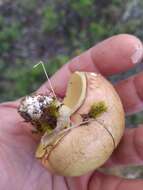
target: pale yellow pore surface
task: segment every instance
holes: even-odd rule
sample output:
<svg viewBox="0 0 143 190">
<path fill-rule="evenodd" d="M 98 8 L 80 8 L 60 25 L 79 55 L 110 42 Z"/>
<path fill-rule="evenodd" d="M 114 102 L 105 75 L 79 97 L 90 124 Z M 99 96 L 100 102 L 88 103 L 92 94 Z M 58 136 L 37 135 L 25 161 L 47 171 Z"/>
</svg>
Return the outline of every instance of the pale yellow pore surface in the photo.
<svg viewBox="0 0 143 190">
<path fill-rule="evenodd" d="M 69 176 L 77 176 L 82 175 L 102 165 L 108 158 L 111 154 L 114 149 L 114 147 L 113 140 L 104 127 L 95 121 L 87 125 L 81 126 L 73 129 L 63 138 L 51 152 L 48 157 L 47 163 L 46 165 L 49 170 L 53 172 L 53 171 L 60 175 Z M 46 158 L 42 159 L 46 161 Z"/>
<path fill-rule="evenodd" d="M 71 77 L 69 82 L 68 85 L 65 98 L 64 98 L 63 102 L 66 106 L 70 108 L 72 113 L 71 114 L 77 110 L 80 106 L 85 98 L 86 92 L 86 77 L 84 72 L 75 72 Z"/>
</svg>

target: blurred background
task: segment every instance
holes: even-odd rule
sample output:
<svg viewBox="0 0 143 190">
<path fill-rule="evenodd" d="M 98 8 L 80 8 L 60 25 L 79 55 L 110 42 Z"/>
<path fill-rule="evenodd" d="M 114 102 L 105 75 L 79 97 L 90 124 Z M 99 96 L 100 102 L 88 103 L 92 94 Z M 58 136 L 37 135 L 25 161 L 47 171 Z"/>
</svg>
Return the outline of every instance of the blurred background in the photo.
<svg viewBox="0 0 143 190">
<path fill-rule="evenodd" d="M 37 89 L 46 79 L 41 67 L 33 70 L 33 66 L 41 60 L 45 62 L 47 71 L 50 76 L 69 59 L 79 54 L 88 48 L 100 41 L 115 34 L 122 33 L 128 33 L 136 35 L 141 39 L 143 39 L 143 0 L 62 0 L 0 0 L 0 100 L 1 102 L 15 99 L 30 93 Z M 141 63 L 137 68 L 130 70 L 129 72 L 114 76 L 110 78 L 114 83 L 122 78 L 125 78 L 134 73 L 139 72 L 143 67 Z M 142 113 L 127 118 L 127 124 L 132 126 L 143 121 Z"/>
</svg>

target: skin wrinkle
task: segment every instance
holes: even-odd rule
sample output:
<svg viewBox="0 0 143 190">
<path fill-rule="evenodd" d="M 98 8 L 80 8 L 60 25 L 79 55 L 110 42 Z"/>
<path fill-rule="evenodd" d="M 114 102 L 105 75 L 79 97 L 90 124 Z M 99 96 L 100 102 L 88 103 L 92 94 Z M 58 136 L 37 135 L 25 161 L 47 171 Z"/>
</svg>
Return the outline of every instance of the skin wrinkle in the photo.
<svg viewBox="0 0 143 190">
<path fill-rule="evenodd" d="M 142 101 L 143 99 L 143 72 L 139 72 L 141 73 L 138 73 L 138 75 L 136 75 L 135 79 L 135 83 L 137 87 L 138 91 L 140 94 Z"/>
<path fill-rule="evenodd" d="M 64 82 L 61 89 L 61 83 L 60 78 L 59 80 L 61 74 L 59 74 L 61 71 L 61 69 L 58 71 L 57 72 L 54 76 L 54 77 L 51 78 L 51 83 L 52 83 L 56 94 L 60 96 L 60 97 L 64 97 L 68 81 L 68 80 L 70 77 L 72 73 L 71 68 L 70 70 L 69 64 L 67 64 L 62 67 L 63 77 L 66 77 L 65 78 L 65 79 L 63 78 L 63 79 L 65 83 Z M 53 82 L 56 81 L 55 83 Z M 56 85 L 54 84 L 57 83 Z M 58 93 L 59 92 L 61 93 Z"/>
<path fill-rule="evenodd" d="M 142 99 L 141 94 L 138 89 L 141 87 L 136 85 L 136 80 L 139 75 L 138 73 L 137 75 L 133 75 L 135 76 L 129 78 L 125 80 L 123 80 L 119 82 L 115 85 L 115 88 L 120 96 L 122 101 L 124 105 L 124 109 L 126 110 L 126 115 L 129 115 L 138 111 L 141 111 L 143 107 L 143 103 Z M 131 96 L 130 93 L 130 88 L 131 90 Z"/>
<path fill-rule="evenodd" d="M 28 164 L 30 165 L 29 169 L 25 175 L 25 180 L 22 180 L 25 181 L 21 186 L 20 190 L 24 190 L 24 189 L 26 185 L 27 184 L 25 182 L 27 182 L 28 181 L 27 178 L 28 180 L 31 172 L 32 174 L 33 165 L 36 163 L 32 161 L 34 160 L 31 160 L 31 163 Z M 9 148 L 8 144 L 7 146 L 6 143 L 3 144 Z M 15 146 L 11 147 L 12 149 L 16 147 L 13 147 Z M 18 155 L 18 150 L 17 153 Z M 19 155 L 20 157 L 20 154 Z M 11 162 L 10 161 L 10 163 L 11 163 Z M 27 176 L 27 174 L 28 174 L 28 175 Z M 38 176 L 38 178 L 39 178 L 39 177 Z"/>
<path fill-rule="evenodd" d="M 90 51 L 90 57 L 92 61 L 95 68 L 95 72 L 96 70 L 99 74 L 100 72 L 95 63 L 94 62 L 92 50 L 90 49 L 89 53 Z"/>
<path fill-rule="evenodd" d="M 124 179 L 113 176 L 111 177 L 114 178 L 114 183 L 113 181 L 111 188 L 110 186 L 110 190 L 121 190 L 119 188 L 120 184 L 123 184 L 121 183 L 125 180 Z M 104 179 L 101 185 L 101 190 L 104 189 L 102 190 L 107 190 L 105 189 L 109 186 L 107 185 L 111 183 L 108 183 L 106 185 L 106 176 L 104 176 Z M 104 182 L 105 180 L 105 184 Z"/>
<path fill-rule="evenodd" d="M 118 162 L 121 164 L 132 164 L 137 162 L 140 163 L 140 156 L 139 158 L 135 151 L 133 141 L 134 141 L 133 137 L 134 138 L 135 129 L 131 129 L 127 132 L 129 132 L 132 134 L 128 134 L 129 138 L 129 141 L 126 146 L 127 146 L 127 149 L 129 145 L 130 147 L 131 145 L 132 149 L 131 151 L 129 147 L 129 154 L 133 155 L 136 156 L 132 159 L 134 160 L 130 159 L 130 158 L 130 156 L 126 155 L 125 149 L 122 151 L 118 150 L 118 147 L 116 151 L 120 151 L 119 152 L 120 153 L 116 155 L 115 156 L 116 152 L 114 152 L 115 157 L 112 157 L 112 161 L 116 164 L 118 164 Z M 127 156 L 128 156 L 129 161 L 127 162 L 128 161 L 122 162 L 120 163 L 121 157 L 122 153 L 124 157 Z M 123 144 L 120 145 L 119 143 L 119 149 L 122 145 L 123 147 Z M 124 141 L 125 139 L 127 136 L 128 135 L 124 136 Z M 122 144 L 122 141 L 121 142 Z"/>
<path fill-rule="evenodd" d="M 139 102 L 137 106 L 136 104 L 137 110 L 142 111 L 143 109 L 143 99 L 141 95 L 138 90 L 138 88 L 136 82 L 136 78 L 139 76 L 137 75 L 134 76 L 128 79 L 129 81 L 130 79 L 133 84 L 134 90 L 135 88 L 136 97 L 138 98 L 138 102 Z M 133 112 L 130 113 L 130 110 L 128 114 L 130 114 Z M 135 110 L 136 112 L 136 108 L 134 108 Z M 132 111 L 132 108 L 131 109 Z"/>
<path fill-rule="evenodd" d="M 89 172 L 88 174 L 82 176 L 74 177 L 69 177 L 65 178 L 67 179 L 67 182 L 70 188 L 70 190 L 89 190 L 88 187 L 88 182 L 93 172 Z"/>
<path fill-rule="evenodd" d="M 56 96 L 61 97 L 59 98 L 63 98 L 65 93 L 65 91 L 67 84 L 68 79 L 72 73 L 72 71 L 70 67 L 70 63 L 71 61 L 65 65 L 51 77 L 50 79 L 53 89 L 55 92 Z M 46 81 L 37 91 L 38 94 L 50 95 L 48 94 L 51 92 L 50 87 L 48 81 Z M 65 88 L 61 90 L 61 88 L 59 91 L 59 83 L 57 82 L 62 82 L 58 79 L 59 77 L 59 73 L 61 73 L 61 69 L 62 69 L 62 71 L 64 75 L 67 74 L 65 75 L 69 77 L 63 82 L 66 82 L 66 86 L 65 84 L 62 88 L 64 87 Z"/>
<path fill-rule="evenodd" d="M 12 102 L 10 103 L 2 103 L 0 106 L 0 108 L 6 108 L 17 109 L 19 107 Z"/>
<path fill-rule="evenodd" d="M 67 65 L 68 70 L 71 76 L 71 74 L 75 71 L 72 71 L 71 64 L 71 60 Z"/>
<path fill-rule="evenodd" d="M 50 174 L 45 170 L 44 171 L 42 166 L 40 170 L 38 173 L 36 171 L 37 167 L 36 165 L 38 164 L 35 164 L 33 168 L 33 171 L 31 171 L 31 175 L 29 175 L 28 182 L 27 182 L 24 190 L 34 190 L 32 189 L 36 190 L 34 189 L 39 190 L 53 190 L 52 185 L 52 175 Z M 45 185 L 42 183 L 44 179 L 45 183 Z M 30 188 L 30 189 L 28 188 L 29 186 Z M 35 168 L 35 173 L 34 171 Z"/>
<path fill-rule="evenodd" d="M 37 185 L 35 184 L 37 187 L 38 185 L 40 190 L 41 190 L 41 185 L 37 182 L 41 180 L 38 179 L 42 179 L 43 171 L 41 169 L 41 171 L 36 177 L 34 180 L 35 183 L 35 181 L 39 184 Z M 51 180 L 52 182 L 52 176 L 50 176 Z M 24 189 L 27 190 L 27 189 L 28 188 Z M 33 181 L 33 180 L 32 179 L 32 181 Z M 42 187 L 43 189 L 43 186 Z"/>
<path fill-rule="evenodd" d="M 2 142 L 0 142 L 1 144 L 0 149 L 0 153 L 1 157 L 0 155 L 0 161 L 1 161 L 5 160 L 6 156 L 5 157 L 6 153 L 4 146 L 6 145 L 2 144 Z M 3 165 L 2 170 L 3 168 L 5 173 L 4 177 L 7 178 L 8 174 L 8 172 L 7 165 Z M 3 179 L 4 180 L 1 179 L 3 182 L 4 184 L 5 180 Z M 9 182 L 10 184 L 10 179 Z M 2 173 L 1 172 L 1 174 L 2 174 Z"/>
<path fill-rule="evenodd" d="M 129 110 L 126 114 L 126 116 L 131 116 L 132 115 L 140 112 L 143 111 L 143 103 L 141 104 L 136 105 L 134 109 Z"/>
<path fill-rule="evenodd" d="M 0 103 L 0 109 L 3 108 L 12 108 L 13 110 L 13 108 L 17 110 L 17 109 L 19 106 L 19 104 L 22 98 L 18 98 L 20 99 L 13 101 L 9 101 Z"/>
<path fill-rule="evenodd" d="M 133 164 L 141 164 L 143 163 L 143 159 L 142 155 L 140 158 L 140 154 L 137 153 L 139 152 L 136 152 L 137 145 L 135 146 L 134 147 L 134 142 L 138 142 L 140 138 L 139 136 L 141 132 L 142 130 L 143 132 L 143 128 L 139 126 L 138 126 L 139 128 L 134 129 L 130 129 L 128 132 L 132 133 L 131 134 L 130 136 L 129 133 L 125 137 L 129 136 L 129 140 L 130 139 L 128 144 L 127 147 L 128 150 L 128 146 L 129 147 L 129 151 L 130 151 L 130 147 L 129 146 L 130 146 L 132 147 L 131 154 L 132 155 L 134 155 L 133 160 L 129 158 L 129 161 L 128 160 L 124 163 L 126 164 L 129 164 L 130 161 L 131 164 L 135 163 Z M 121 152 L 118 154 L 122 154 L 122 152 Z M 124 153 L 123 151 L 123 155 L 124 157 Z M 124 150 L 125 152 L 125 147 Z M 137 139 L 136 137 L 137 135 Z M 125 138 L 124 139 L 125 141 Z M 139 144 L 138 145 L 139 147 Z"/>
<path fill-rule="evenodd" d="M 137 96 L 138 96 L 140 101 L 141 101 L 142 104 L 143 102 L 143 98 L 141 94 L 142 93 L 139 93 L 137 85 L 136 80 L 138 76 L 139 75 L 136 75 L 133 80 L 134 85 L 136 90 Z"/>
<path fill-rule="evenodd" d="M 138 130 L 137 128 L 134 132 L 133 137 L 133 143 L 134 149 L 136 153 L 139 158 L 139 159 L 143 161 L 143 158 L 139 150 L 138 151 L 138 146 L 139 148 L 137 141 L 138 143 L 138 137 L 137 139 L 138 135 L 137 137 L 138 131 Z"/>
<path fill-rule="evenodd" d="M 121 182 L 120 189 L 120 190 L 124 189 L 135 190 L 142 190 L 143 184 L 143 180 L 139 179 L 135 179 L 137 180 L 124 180 L 122 184 Z"/>
<path fill-rule="evenodd" d="M 138 102 L 139 105 L 141 101 L 139 96 L 138 95 L 136 87 L 134 81 L 134 77 L 132 77 L 127 80 L 130 82 L 131 82 L 132 87 L 134 90 L 136 97 L 137 101 L 135 102 Z M 133 107 L 129 108 L 132 109 L 132 108 Z M 134 104 L 133 106 L 135 107 Z"/>
<path fill-rule="evenodd" d="M 96 171 L 95 172 L 93 172 L 93 174 L 90 177 L 87 185 L 87 190 L 95 190 L 93 189 L 94 188 L 94 186 L 92 186 L 92 179 L 94 181 L 94 183 L 96 183 L 96 187 L 97 189 L 96 190 L 100 190 L 101 189 L 101 180 L 98 177 L 95 176 L 97 175 L 97 172 Z M 94 179 L 96 177 L 96 179 Z M 93 188 L 92 188 L 93 187 Z"/>
<path fill-rule="evenodd" d="M 96 55 L 95 54 L 93 51 L 95 50 L 92 48 L 91 49 L 90 55 L 93 63 L 94 63 L 95 67 L 96 68 L 98 72 L 102 74 L 102 70 L 101 72 L 100 69 L 96 66 L 94 57 L 92 57 Z"/>
<path fill-rule="evenodd" d="M 51 189 L 54 190 L 54 176 L 55 175 L 51 174 Z"/>
<path fill-rule="evenodd" d="M 3 142 L 3 148 L 1 144 L 2 151 L 1 154 L 1 161 L 5 162 L 3 161 L 6 160 L 7 160 L 6 164 L 4 169 L 7 171 L 7 176 L 8 174 L 8 170 L 9 172 L 12 166 L 11 163 L 13 163 L 11 157 L 6 155 L 10 154 L 9 153 L 9 150 L 4 147 L 6 146 Z M 9 183 L 11 187 L 12 190 L 14 185 L 12 184 L 14 184 L 13 181 L 12 177 L 10 180 L 9 178 Z M 2 154 L 3 153 L 5 154 Z"/>
<path fill-rule="evenodd" d="M 59 190 L 57 189 L 64 190 L 68 190 L 67 187 L 66 182 L 64 178 L 64 177 L 58 175 L 54 175 L 54 183 L 53 184 L 54 186 L 52 190 Z"/>
<path fill-rule="evenodd" d="M 63 177 L 64 179 L 64 180 L 67 190 L 70 190 L 70 187 L 66 178 L 67 177 Z"/>
<path fill-rule="evenodd" d="M 31 164 L 30 165 L 32 166 L 29 168 L 29 171 L 27 172 L 29 174 L 29 176 L 25 177 L 25 180 L 24 180 L 25 182 L 23 182 L 22 189 L 21 190 L 24 190 L 25 189 L 26 184 L 29 178 L 30 174 L 32 171 L 34 163 L 33 160 L 31 160 Z M 25 183 L 26 182 L 26 183 Z"/>
<path fill-rule="evenodd" d="M 78 56 L 74 58 L 68 63 L 69 69 L 71 72 L 72 73 L 76 71 L 83 71 L 90 72 L 88 71 L 93 72 L 99 72 L 97 67 L 96 66 L 96 65 L 93 60 L 92 55 L 92 48 L 88 50 L 79 56 Z"/>
<path fill-rule="evenodd" d="M 22 149 L 20 146 L 22 145 L 20 145 L 16 146 L 18 145 L 12 145 L 12 142 L 9 147 L 8 143 L 9 145 L 8 139 L 6 142 L 6 140 L 1 138 L 1 142 L 0 140 L 1 146 L 3 143 L 4 146 L 8 148 L 20 150 L 19 149 L 23 150 Z M 17 150 L 17 155 L 18 155 L 18 151 Z M 28 149 L 27 154 L 29 151 Z"/>
<path fill-rule="evenodd" d="M 128 180 L 122 179 L 121 179 L 117 186 L 117 189 L 114 190 L 122 190 L 122 186 L 124 182 L 129 181 L 131 180 L 126 179 Z"/>
<path fill-rule="evenodd" d="M 111 179 L 110 180 L 109 182 L 108 180 L 109 176 L 106 176 L 106 175 L 99 172 L 97 173 L 98 172 L 94 172 L 90 180 L 88 185 L 88 189 L 86 190 L 95 190 L 95 186 L 96 186 L 96 190 L 107 190 L 107 187 L 108 189 L 110 184 L 110 186 L 110 190 L 120 190 L 120 183 L 121 185 L 123 181 L 124 183 L 124 179 L 113 176 L 111 176 L 112 180 L 112 184 L 110 183 Z M 100 180 L 101 178 L 99 177 L 102 177 L 102 181 Z"/>
<path fill-rule="evenodd" d="M 113 190 L 115 189 L 116 190 L 120 190 L 120 185 L 123 183 L 124 179 L 120 178 L 118 178 L 118 183 L 116 184 L 116 188 L 115 186 Z M 106 189 L 105 188 L 105 190 L 106 190 Z"/>
<path fill-rule="evenodd" d="M 121 147 L 123 142 L 123 138 L 122 140 L 119 144 L 119 146 L 117 146 L 117 147 L 114 151 L 114 155 L 112 156 L 108 162 L 107 166 L 117 165 L 120 159 L 120 157 L 118 157 L 122 152 L 120 154 L 120 150 L 119 147 Z M 116 155 L 116 152 L 119 151 L 119 154 Z M 119 149 L 119 150 L 118 151 L 118 149 Z M 121 164 L 122 164 L 122 163 L 121 162 Z M 105 165 L 106 165 L 106 164 L 105 163 Z"/>
<path fill-rule="evenodd" d="M 46 176 L 45 174 L 47 174 L 47 171 L 44 172 L 43 171 L 41 171 L 41 174 L 40 174 L 37 176 L 37 180 L 36 180 L 39 185 L 40 188 L 38 190 L 52 190 L 52 183 L 51 182 L 52 182 L 52 175 L 51 174 L 48 174 L 48 177 L 49 178 L 48 181 L 46 180 L 46 189 L 45 186 L 43 186 L 43 184 L 42 184 L 42 188 L 41 188 L 41 182 L 43 178 Z M 40 178 L 40 184 L 38 183 Z M 47 184 L 48 184 L 48 189 L 47 189 Z M 43 189 L 43 187 L 45 188 Z M 27 190 L 26 188 L 25 190 Z M 48 183 L 50 183 L 48 184 Z M 50 185 L 49 185 L 50 184 Z"/>
</svg>

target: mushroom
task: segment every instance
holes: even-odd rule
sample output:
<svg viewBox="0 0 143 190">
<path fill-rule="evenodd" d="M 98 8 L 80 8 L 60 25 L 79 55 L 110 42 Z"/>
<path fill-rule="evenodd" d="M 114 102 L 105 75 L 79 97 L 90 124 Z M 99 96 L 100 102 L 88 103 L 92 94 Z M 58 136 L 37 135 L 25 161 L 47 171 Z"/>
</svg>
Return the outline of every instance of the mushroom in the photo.
<svg viewBox="0 0 143 190">
<path fill-rule="evenodd" d="M 40 108 L 41 114 L 38 119 L 34 120 L 34 117 L 30 116 L 28 114 L 29 107 L 25 100 L 22 101 L 19 111 L 24 118 L 24 115 L 28 115 L 29 121 L 35 125 L 40 126 L 42 133 L 42 137 L 36 152 L 36 158 L 39 159 L 44 166 L 53 173 L 65 176 L 79 176 L 96 169 L 103 165 L 105 163 L 119 143 L 124 132 L 125 120 L 123 107 L 120 99 L 113 86 L 100 74 L 88 72 L 76 72 L 71 75 L 68 85 L 65 97 L 63 100 L 55 100 L 54 97 L 42 96 L 46 99 L 48 98 L 54 101 L 46 102 L 44 106 Z M 55 109 L 53 108 L 54 114 L 49 115 L 50 111 L 51 102 Z M 48 123 L 53 120 L 53 116 L 55 113 L 55 121 L 53 125 Z"/>
</svg>

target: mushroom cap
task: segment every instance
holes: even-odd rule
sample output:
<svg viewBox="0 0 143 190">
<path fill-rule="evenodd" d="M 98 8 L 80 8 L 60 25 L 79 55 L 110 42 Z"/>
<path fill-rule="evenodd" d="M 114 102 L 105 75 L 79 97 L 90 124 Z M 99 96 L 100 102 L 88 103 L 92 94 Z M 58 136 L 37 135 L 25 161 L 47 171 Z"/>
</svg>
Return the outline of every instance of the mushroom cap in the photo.
<svg viewBox="0 0 143 190">
<path fill-rule="evenodd" d="M 104 77 L 99 74 L 87 72 L 75 72 L 71 77 L 67 90 L 66 96 L 64 100 L 64 104 L 71 109 L 71 118 L 72 122 L 76 125 L 83 121 L 82 115 L 88 115 L 89 112 L 93 104 L 97 104 L 102 101 L 107 106 L 107 110 L 90 121 L 82 125 L 72 128 L 68 130 L 59 132 L 56 136 L 53 137 L 53 141 L 49 144 L 46 145 L 46 150 L 44 154 L 40 158 L 43 165 L 47 167 L 51 172 L 61 175 L 66 176 L 78 176 L 82 175 L 99 167 L 104 164 L 118 144 L 123 134 L 125 123 L 124 111 L 119 97 L 114 88 Z M 42 146 L 42 138 L 40 146 Z"/>
</svg>

